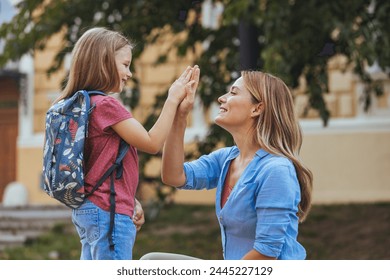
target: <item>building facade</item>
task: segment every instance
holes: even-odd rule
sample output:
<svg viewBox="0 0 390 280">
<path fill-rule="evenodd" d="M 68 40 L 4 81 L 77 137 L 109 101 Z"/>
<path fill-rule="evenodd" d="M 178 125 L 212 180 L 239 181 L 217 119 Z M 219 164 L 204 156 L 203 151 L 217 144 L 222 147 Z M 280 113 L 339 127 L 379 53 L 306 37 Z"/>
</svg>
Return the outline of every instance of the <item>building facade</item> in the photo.
<svg viewBox="0 0 390 280">
<path fill-rule="evenodd" d="M 328 126 L 324 127 L 316 113 L 310 111 L 307 117 L 301 119 L 301 125 L 303 129 L 304 139 L 301 156 L 306 164 L 314 172 L 314 184 L 313 197 L 314 203 L 340 203 L 390 201 L 390 81 L 387 75 L 374 68 L 368 69 L 376 79 L 380 80 L 384 86 L 384 95 L 375 99 L 369 111 L 365 113 L 359 100 L 364 90 L 364 84 L 350 71 L 345 71 L 345 59 L 336 56 L 329 62 L 329 71 L 330 87 L 325 99 L 332 114 Z M 1 157 L 0 174 L 0 203 L 9 182 L 17 182 L 24 187 L 28 195 L 28 204 L 35 205 L 57 203 L 42 191 L 40 182 L 45 116 L 47 110 L 58 95 L 60 86 L 68 68 L 67 61 L 61 70 L 50 76 L 45 74 L 58 50 L 59 34 L 50 39 L 46 49 L 35 53 L 34 57 L 26 55 L 17 62 L 11 63 L 0 71 L 0 129 L 1 133 L 0 152 Z M 194 59 L 190 56 L 180 59 L 172 52 L 164 65 L 155 66 L 156 59 L 165 49 L 165 42 L 169 42 L 170 38 L 166 38 L 145 50 L 135 67 L 141 90 L 140 101 L 133 114 L 141 123 L 153 106 L 155 95 L 165 90 L 169 85 Z M 191 117 L 191 124 L 186 131 L 186 143 L 189 145 L 197 139 L 205 137 L 208 127 L 217 111 L 217 106 L 211 108 L 205 113 L 201 105 L 197 103 Z M 214 203 L 215 191 L 177 191 L 174 196 L 175 201 L 181 203 Z M 302 111 L 308 99 L 298 89 L 295 94 L 295 100 L 298 112 Z M 147 168 L 147 172 L 158 176 L 160 171 L 160 163 L 157 158 Z M 145 185 L 142 193 L 145 200 L 153 196 L 153 187 Z"/>
</svg>

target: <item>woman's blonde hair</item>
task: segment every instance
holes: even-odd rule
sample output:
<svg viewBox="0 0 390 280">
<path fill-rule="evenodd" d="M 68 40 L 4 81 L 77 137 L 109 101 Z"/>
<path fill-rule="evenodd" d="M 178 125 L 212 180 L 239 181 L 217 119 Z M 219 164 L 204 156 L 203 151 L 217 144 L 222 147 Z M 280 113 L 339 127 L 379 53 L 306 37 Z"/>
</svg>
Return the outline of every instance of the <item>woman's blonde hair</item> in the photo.
<svg viewBox="0 0 390 280">
<path fill-rule="evenodd" d="M 258 71 L 242 71 L 242 75 L 245 87 L 251 94 L 256 103 L 262 103 L 262 111 L 256 122 L 256 141 L 261 145 L 263 149 L 270 153 L 287 157 L 292 161 L 295 167 L 301 191 L 301 199 L 298 214 L 300 221 L 304 221 L 310 211 L 313 179 L 312 173 L 308 168 L 304 166 L 299 157 L 299 153 L 302 145 L 302 132 L 295 112 L 292 94 L 287 86 L 281 79 L 269 74 Z"/>
<path fill-rule="evenodd" d="M 117 32 L 100 27 L 96 27 L 86 31 L 79 39 L 76 43 L 72 52 L 72 57 L 70 69 L 66 85 L 62 92 L 60 97 L 55 101 L 72 96 L 75 92 L 82 89 L 87 90 L 99 90 L 105 92 L 118 88 L 121 82 L 117 70 L 115 59 L 115 53 L 119 50 L 126 46 L 134 47 L 125 36 Z"/>
</svg>

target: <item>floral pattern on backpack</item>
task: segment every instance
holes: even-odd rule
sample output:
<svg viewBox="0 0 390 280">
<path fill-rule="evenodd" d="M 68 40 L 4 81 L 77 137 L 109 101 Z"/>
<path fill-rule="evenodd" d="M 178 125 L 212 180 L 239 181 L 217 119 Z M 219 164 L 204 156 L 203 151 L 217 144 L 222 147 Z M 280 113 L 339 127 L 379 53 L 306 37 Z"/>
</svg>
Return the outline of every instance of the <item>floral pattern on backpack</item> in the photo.
<svg viewBox="0 0 390 280">
<path fill-rule="evenodd" d="M 84 182 L 84 163 L 83 156 L 85 140 L 87 136 L 89 116 L 93 108 L 90 103 L 90 94 L 97 94 L 104 95 L 104 93 L 97 91 L 88 92 L 83 90 L 75 93 L 72 97 L 62 100 L 55 104 L 47 111 L 45 127 L 45 139 L 43 155 L 43 167 L 42 178 L 43 190 L 50 196 L 56 199 L 71 208 L 77 208 L 85 201 Z"/>
</svg>

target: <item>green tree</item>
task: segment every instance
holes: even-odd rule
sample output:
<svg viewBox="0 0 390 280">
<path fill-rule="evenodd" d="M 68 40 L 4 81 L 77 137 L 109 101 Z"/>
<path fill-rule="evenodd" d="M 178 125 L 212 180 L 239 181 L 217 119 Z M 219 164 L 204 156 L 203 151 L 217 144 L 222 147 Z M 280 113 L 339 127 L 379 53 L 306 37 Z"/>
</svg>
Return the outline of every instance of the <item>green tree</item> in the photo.
<svg viewBox="0 0 390 280">
<path fill-rule="evenodd" d="M 178 33 L 185 31 L 187 35 L 183 40 L 172 42 L 171 48 L 176 49 L 179 56 L 184 56 L 189 52 L 194 52 L 196 44 L 208 42 L 202 54 L 197 57 L 195 63 L 201 67 L 202 77 L 198 93 L 203 104 L 207 108 L 223 93 L 231 82 L 238 77 L 240 68 L 239 39 L 239 25 L 243 22 L 256 29 L 259 50 L 256 59 L 258 67 L 281 77 L 292 89 L 298 86 L 299 77 L 303 76 L 307 82 L 308 108 L 313 108 L 318 111 L 325 125 L 329 121 L 330 114 L 324 101 L 324 94 L 328 91 L 327 62 L 333 56 L 339 54 L 346 56 L 348 63 L 366 84 L 365 95 L 361 97 L 367 110 L 374 94 L 380 95 L 382 91 L 381 85 L 372 80 L 365 70 L 365 65 L 371 65 L 376 61 L 382 69 L 390 69 L 390 0 L 332 0 L 328 1 L 314 0 L 223 0 L 224 10 L 220 27 L 216 29 L 204 27 L 200 19 L 202 1 L 118 0 L 67 0 L 55 1 L 33 0 L 22 0 L 17 4 L 18 13 L 10 22 L 0 26 L 0 38 L 6 42 L 0 61 L 0 66 L 5 64 L 8 60 L 17 60 L 21 55 L 44 49 L 49 36 L 64 30 L 63 45 L 48 73 L 55 71 L 59 68 L 66 53 L 70 52 L 75 42 L 86 28 L 93 26 L 105 26 L 122 32 L 134 40 L 137 45 L 133 54 L 135 60 L 139 57 L 145 47 L 154 42 L 166 32 Z M 198 143 L 198 153 L 209 153 L 219 141 L 232 145 L 232 139 L 219 127 L 212 125 L 207 138 Z M 166 92 L 156 96 L 155 109 L 162 106 Z M 143 125 L 150 127 L 157 117 L 153 112 Z M 185 21 L 190 11 L 194 12 L 197 16 L 193 22 Z M 137 95 L 133 93 L 133 99 L 124 97 L 134 108 Z M 168 56 L 162 55 L 155 63 L 163 63 Z M 146 156 L 141 158 L 141 166 L 150 158 Z M 138 93 L 138 83 L 136 82 L 133 89 L 134 93 Z M 149 180 L 141 175 L 141 180 Z M 152 32 L 159 28 L 161 32 Z"/>
</svg>

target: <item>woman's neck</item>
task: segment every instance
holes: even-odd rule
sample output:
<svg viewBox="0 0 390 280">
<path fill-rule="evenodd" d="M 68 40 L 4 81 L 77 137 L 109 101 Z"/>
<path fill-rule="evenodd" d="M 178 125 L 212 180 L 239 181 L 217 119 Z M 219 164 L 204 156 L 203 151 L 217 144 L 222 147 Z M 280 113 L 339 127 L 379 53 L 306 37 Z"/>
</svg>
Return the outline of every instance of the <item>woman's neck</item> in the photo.
<svg viewBox="0 0 390 280">
<path fill-rule="evenodd" d="M 252 137 L 248 137 L 248 133 L 247 135 L 242 135 L 242 134 L 237 137 L 233 136 L 235 143 L 238 148 L 240 152 L 240 156 L 241 160 L 245 161 L 246 160 L 251 160 L 256 152 L 261 148 L 260 144 L 255 141 Z"/>
</svg>

